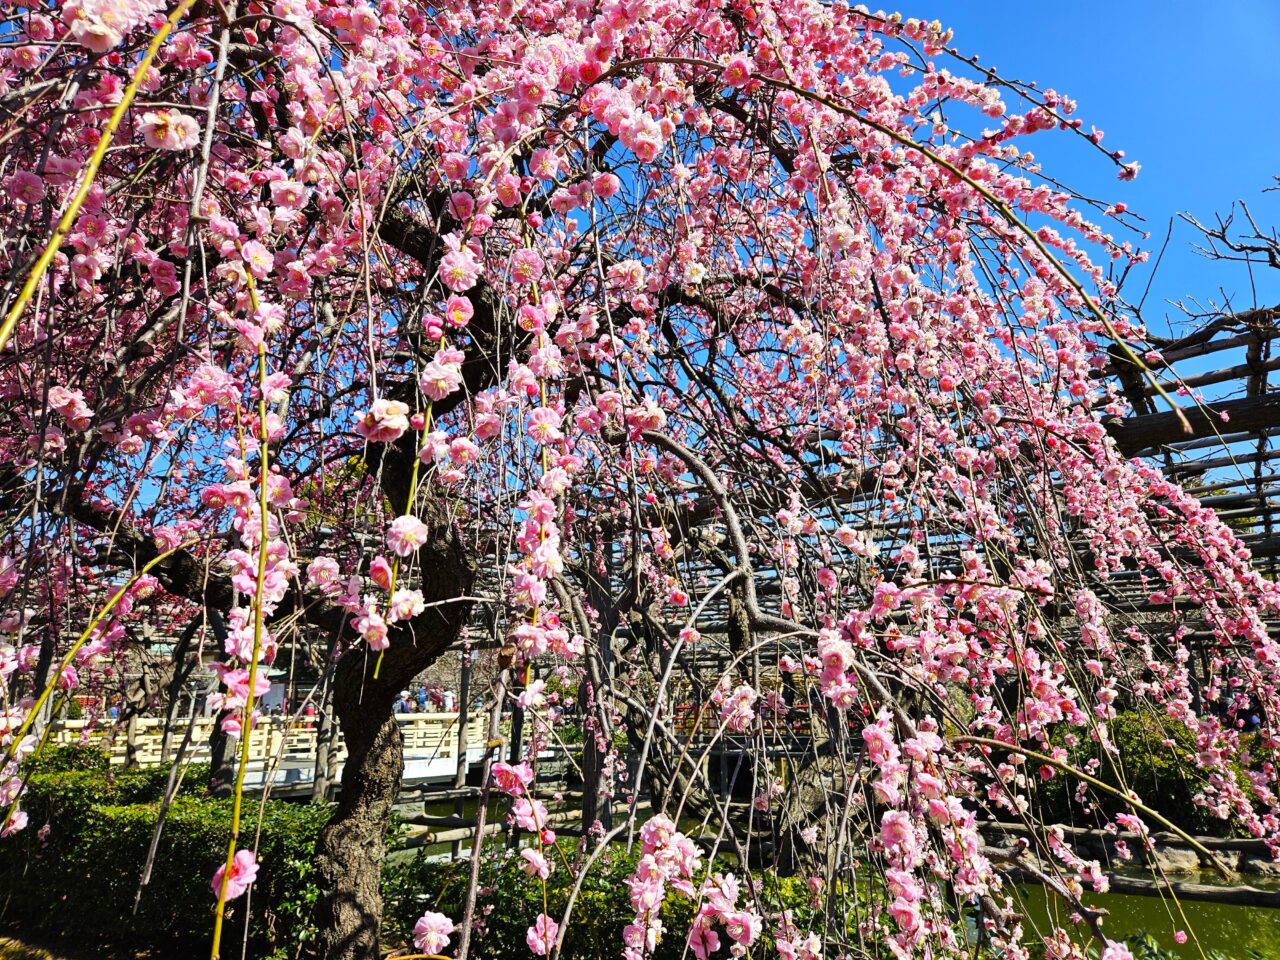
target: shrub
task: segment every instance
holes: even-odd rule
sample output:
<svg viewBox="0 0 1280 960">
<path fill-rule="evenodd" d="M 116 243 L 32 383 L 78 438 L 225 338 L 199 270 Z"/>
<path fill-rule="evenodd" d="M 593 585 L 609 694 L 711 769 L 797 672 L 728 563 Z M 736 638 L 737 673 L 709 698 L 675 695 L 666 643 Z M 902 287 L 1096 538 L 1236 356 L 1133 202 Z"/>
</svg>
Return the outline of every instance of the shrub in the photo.
<svg viewBox="0 0 1280 960">
<path fill-rule="evenodd" d="M 526 930 L 544 910 L 543 885 L 520 870 L 523 860 L 501 846 L 500 841 L 491 841 L 493 847 L 482 859 L 473 941 L 476 954 L 495 960 L 529 960 Z M 578 894 L 561 955 L 562 960 L 617 960 L 625 928 L 635 915 L 626 880 L 634 871 L 639 857 L 638 848 L 628 855 L 620 843 L 596 858 Z M 469 860 L 443 861 L 422 853 L 385 871 L 384 878 L 386 940 L 409 942 L 414 924 L 426 909 L 442 912 L 458 923 L 462 916 L 470 866 Z M 762 881 L 761 900 L 770 916 L 787 909 L 802 930 L 816 919 L 803 878 L 781 878 L 767 870 L 755 872 Z M 652 956 L 653 960 L 681 960 L 690 956 L 685 945 L 696 906 L 691 899 L 672 892 L 663 903 L 660 916 L 665 932 Z M 545 852 L 557 866 L 546 883 L 546 912 L 560 922 L 577 874 L 565 867 L 566 862 L 576 868 L 577 847 L 568 840 Z M 766 926 L 763 943 L 752 951 L 764 957 L 773 954 L 771 932 Z M 719 859 L 707 869 L 728 873 L 736 870 L 731 863 Z"/>
<path fill-rule="evenodd" d="M 135 899 L 156 823 L 168 773 L 163 770 L 117 771 L 84 768 L 31 774 L 25 803 L 31 828 L 0 845 L 0 921 L 28 932 L 51 934 L 79 944 L 154 949 L 171 956 L 175 950 L 207 949 L 216 903 L 209 883 L 225 852 L 230 835 L 231 803 L 192 795 L 203 788 L 207 778 L 192 770 L 169 810 L 150 879 L 135 910 Z M 301 956 L 312 937 L 310 869 L 316 839 L 330 812 L 324 807 L 269 800 L 264 809 L 258 847 L 261 870 L 252 894 L 251 955 L 263 956 L 274 943 L 280 956 Z M 223 936 L 236 943 L 244 936 L 245 899 L 232 902 Z M 257 805 L 250 803 L 243 827 L 242 845 L 253 846 Z"/>
<path fill-rule="evenodd" d="M 495 844 L 495 849 L 483 858 L 472 943 L 482 956 L 496 960 L 527 960 L 526 930 L 544 910 L 543 885 L 520 870 L 521 859 Z M 633 910 L 625 880 L 635 868 L 637 855 L 628 856 L 620 849 L 602 854 L 592 866 L 577 899 L 561 957 L 566 960 L 614 960 L 619 954 L 623 928 L 632 920 Z M 427 908 L 444 913 L 457 923 L 462 914 L 470 866 L 469 860 L 440 861 L 420 853 L 409 861 L 388 870 L 385 880 L 387 939 L 409 941 L 415 921 Z M 680 960 L 694 908 L 686 898 L 669 896 L 660 915 L 667 932 L 654 955 L 654 960 Z M 564 867 L 564 856 L 572 862 L 577 853 L 572 843 L 562 843 L 546 854 L 558 865 L 547 882 L 546 912 L 559 922 L 576 878 Z"/>
<path fill-rule="evenodd" d="M 49 747 L 30 759 L 25 767 L 29 773 L 49 773 L 82 770 L 91 770 L 106 771 L 109 765 L 109 758 L 106 752 L 91 745 L 69 744 Z"/>
<path fill-rule="evenodd" d="M 1144 801 L 1186 831 L 1197 833 L 1229 834 L 1231 825 L 1213 816 L 1194 801 L 1204 782 L 1204 774 L 1194 766 L 1195 738 L 1183 723 L 1147 712 L 1124 711 L 1106 724 L 1117 754 L 1104 754 L 1098 744 L 1084 731 L 1072 728 L 1081 741 L 1068 749 L 1068 762 L 1078 769 L 1089 771 L 1098 779 L 1112 787 L 1132 790 Z M 1092 813 L 1074 799 L 1078 783 L 1074 777 L 1059 772 L 1039 789 L 1040 813 L 1047 823 L 1057 822 L 1092 825 L 1101 817 L 1110 819 L 1118 812 L 1132 812 L 1120 797 L 1089 787 L 1088 800 L 1095 808 Z M 1057 745 L 1065 744 L 1067 731 L 1059 731 L 1053 739 Z M 1234 772 L 1239 779 L 1244 775 L 1237 767 Z M 1095 769 L 1089 766 L 1093 760 L 1100 760 Z M 1158 824 L 1149 824 L 1154 829 L 1161 829 Z"/>
</svg>

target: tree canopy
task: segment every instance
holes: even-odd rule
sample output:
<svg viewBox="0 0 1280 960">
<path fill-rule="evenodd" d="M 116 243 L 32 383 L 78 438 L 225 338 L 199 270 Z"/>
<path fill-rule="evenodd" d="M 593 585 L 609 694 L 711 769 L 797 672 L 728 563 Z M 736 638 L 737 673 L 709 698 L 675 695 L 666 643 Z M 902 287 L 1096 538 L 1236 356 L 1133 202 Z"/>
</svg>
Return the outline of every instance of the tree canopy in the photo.
<svg viewBox="0 0 1280 960">
<path fill-rule="evenodd" d="M 548 741 L 543 682 L 553 673 L 578 684 L 600 803 L 650 789 L 661 813 L 633 831 L 645 856 L 630 883 L 637 914 L 619 953 L 641 960 L 662 934 L 655 906 L 672 890 L 696 899 L 690 951 L 740 955 L 768 928 L 781 956 L 970 956 L 963 916 L 1012 958 L 1028 950 L 998 855 L 1037 871 L 1093 928 L 1045 931 L 1047 956 L 1076 957 L 1091 934 L 1111 960 L 1127 956 L 1084 904 L 1104 874 L 1048 829 L 1028 855 L 990 847 L 978 827 L 989 818 L 1039 824 L 1039 783 L 1061 776 L 1124 807 L 1111 821 L 1136 832 L 1169 828 L 1156 797 L 1135 797 L 1068 763 L 1068 747 L 1106 740 L 1120 707 L 1166 716 L 1187 729 L 1200 804 L 1254 837 L 1276 837 L 1277 644 L 1266 626 L 1280 599 L 1231 530 L 1124 439 L 1125 381 L 1169 401 L 1150 373 L 1160 360 L 1118 289 L 1142 238 L 1124 207 L 1077 195 L 1040 168 L 1031 149 L 1045 136 L 1070 137 L 1127 180 L 1139 172 L 1077 117 L 1067 96 L 999 77 L 954 47 L 943 26 L 818 0 L 515 0 L 443 2 L 77 0 L 8 8 L 0 57 L 4 319 L 0 329 L 0 482 L 8 832 L 23 827 L 21 772 L 52 700 L 109 684 L 143 623 L 220 622 L 205 654 L 218 662 L 225 732 L 243 733 L 280 649 L 300 649 L 334 670 L 334 703 L 349 749 L 340 804 L 317 849 L 325 957 L 378 957 L 377 865 L 401 766 L 392 702 L 412 676 L 492 628 L 494 732 L 505 706 L 532 718 L 525 763 Z M 754 884 L 704 869 L 703 851 L 677 826 L 697 803 L 748 871 L 753 843 L 833 897 L 873 878 L 886 892 L 855 925 L 804 930 L 763 908 Z M 700 724 L 752 757 L 755 823 L 733 824 L 675 726 L 679 690 L 692 690 Z M 549 828 L 524 764 L 491 763 L 515 824 L 540 835 Z M 216 881 L 220 907 L 251 884 L 257 865 L 240 832 Z M 468 920 L 428 912 L 417 934 L 425 954 L 469 936 Z M 543 916 L 527 933 L 533 953 L 555 956 L 565 917 Z M 620 837 L 601 826 L 583 846 Z"/>
</svg>

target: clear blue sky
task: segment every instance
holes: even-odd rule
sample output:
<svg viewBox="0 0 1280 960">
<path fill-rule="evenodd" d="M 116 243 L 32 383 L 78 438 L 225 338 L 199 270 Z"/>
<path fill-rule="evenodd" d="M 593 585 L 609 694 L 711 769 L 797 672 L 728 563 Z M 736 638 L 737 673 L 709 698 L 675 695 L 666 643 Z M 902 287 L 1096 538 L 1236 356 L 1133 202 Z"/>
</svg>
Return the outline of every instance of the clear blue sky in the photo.
<svg viewBox="0 0 1280 960">
<path fill-rule="evenodd" d="M 1158 250 L 1170 218 L 1186 210 L 1205 222 L 1243 197 L 1264 225 L 1280 227 L 1280 193 L 1262 194 L 1280 172 L 1280 0 L 1062 0 L 899 0 L 897 7 L 905 16 L 939 20 L 956 31 L 954 45 L 1009 77 L 1057 89 L 1078 101 L 1076 116 L 1106 132 L 1105 143 L 1143 165 L 1134 182 L 1120 183 L 1107 159 L 1061 133 L 1039 134 L 1027 140 L 1048 172 L 1087 195 L 1124 203 L 1147 220 L 1151 247 Z M 1249 278 L 1243 267 L 1206 261 L 1190 250 L 1196 231 L 1176 220 L 1170 244 L 1143 310 L 1153 334 L 1166 334 L 1165 316 L 1177 321 L 1179 313 L 1163 301 L 1189 297 L 1221 303 L 1224 290 L 1240 308 L 1253 304 Z M 1257 300 L 1266 305 L 1280 303 L 1280 270 L 1258 277 Z M 1126 283 L 1127 294 L 1135 300 L 1149 276 L 1145 274 Z"/>
</svg>

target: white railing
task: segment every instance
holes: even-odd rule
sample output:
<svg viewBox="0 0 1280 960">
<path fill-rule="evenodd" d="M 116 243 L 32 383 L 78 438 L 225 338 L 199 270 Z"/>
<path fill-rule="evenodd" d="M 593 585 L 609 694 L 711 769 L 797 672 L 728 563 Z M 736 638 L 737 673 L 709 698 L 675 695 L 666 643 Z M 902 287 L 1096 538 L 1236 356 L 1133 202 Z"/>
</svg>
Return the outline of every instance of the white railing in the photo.
<svg viewBox="0 0 1280 960">
<path fill-rule="evenodd" d="M 164 756 L 164 720 L 160 718 L 136 718 L 131 736 L 125 725 L 102 720 L 89 725 L 83 720 L 69 720 L 56 722 L 50 736 L 52 743 L 60 745 L 82 744 L 95 745 L 108 752 L 111 765 L 125 765 L 132 741 L 133 755 L 141 766 L 161 765 L 173 759 L 185 733 L 190 718 L 175 720 L 170 730 L 168 756 Z M 249 758 L 251 763 L 274 763 L 278 757 L 282 765 L 315 764 L 318 720 L 310 718 L 294 722 L 284 717 L 263 717 L 250 734 Z M 457 759 L 459 714 L 453 713 L 396 714 L 403 738 L 406 759 Z M 186 756 L 196 762 L 209 760 L 208 741 L 216 721 L 214 717 L 196 718 Z M 466 743 L 469 750 L 484 746 L 487 718 L 483 713 L 468 718 Z M 346 750 L 340 732 L 335 729 L 338 764 L 346 759 Z"/>
</svg>

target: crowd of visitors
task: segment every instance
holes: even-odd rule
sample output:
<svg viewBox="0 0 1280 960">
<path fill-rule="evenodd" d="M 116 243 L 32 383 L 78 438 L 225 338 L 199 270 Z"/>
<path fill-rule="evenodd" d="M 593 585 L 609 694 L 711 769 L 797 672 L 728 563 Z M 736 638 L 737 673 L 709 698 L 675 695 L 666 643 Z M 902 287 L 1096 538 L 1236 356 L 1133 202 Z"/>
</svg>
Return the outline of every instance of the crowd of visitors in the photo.
<svg viewBox="0 0 1280 960">
<path fill-rule="evenodd" d="M 402 690 L 393 708 L 397 714 L 436 712 L 452 713 L 457 709 L 456 698 L 453 691 L 439 684 L 429 685 L 417 685 L 412 689 Z"/>
</svg>

